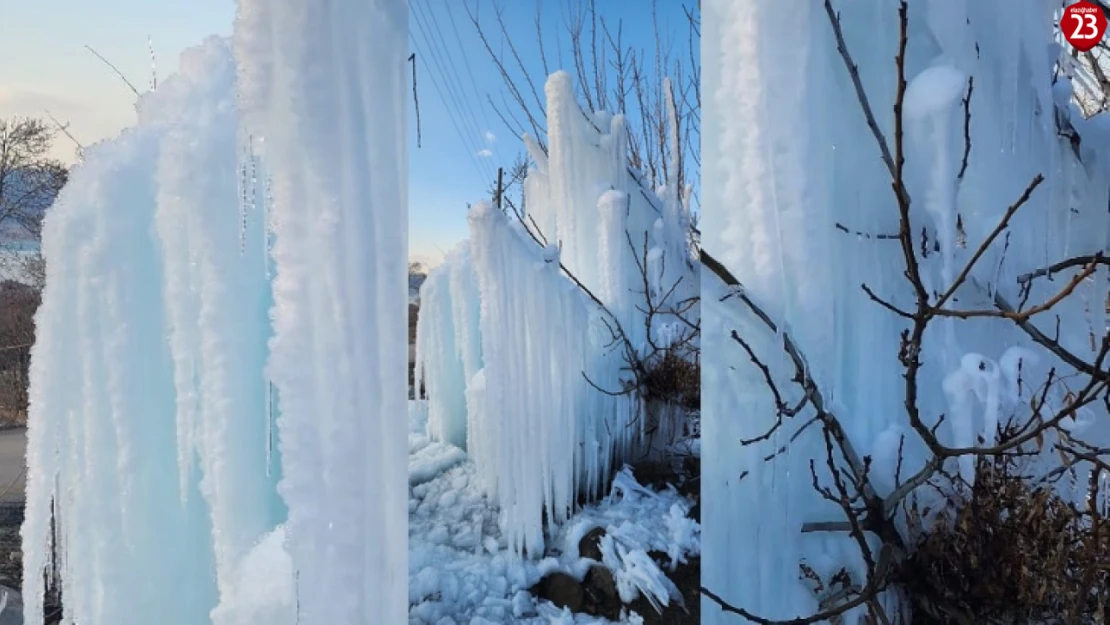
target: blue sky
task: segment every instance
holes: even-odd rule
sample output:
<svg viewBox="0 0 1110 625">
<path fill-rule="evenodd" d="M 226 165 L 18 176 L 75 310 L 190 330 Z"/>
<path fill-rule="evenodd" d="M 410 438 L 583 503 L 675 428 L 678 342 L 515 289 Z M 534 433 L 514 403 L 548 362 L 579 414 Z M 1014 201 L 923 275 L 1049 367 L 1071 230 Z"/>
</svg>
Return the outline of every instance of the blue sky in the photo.
<svg viewBox="0 0 1110 625">
<path fill-rule="evenodd" d="M 567 24 L 568 6 L 578 6 L 580 0 L 467 0 L 410 0 L 410 43 L 418 58 L 417 75 L 422 141 L 417 149 L 415 115 L 411 115 L 410 186 L 410 253 L 413 258 L 434 262 L 466 235 L 466 204 L 485 198 L 499 165 L 509 165 L 521 151 L 519 141 L 500 119 L 487 99 L 502 102 L 506 88 L 465 7 L 470 5 L 496 54 L 510 54 L 493 11 L 499 4 L 509 36 L 542 97 L 543 69 L 540 59 L 536 22 L 537 6 L 541 7 L 541 25 L 550 70 L 569 65 Z M 89 45 L 113 63 L 141 90 L 148 89 L 154 71 L 147 38 L 152 42 L 157 72 L 161 79 L 176 69 L 179 52 L 214 34 L 229 35 L 234 14 L 234 0 L 0 0 L 0 59 L 0 116 L 51 114 L 70 125 L 71 132 L 85 145 L 113 135 L 134 120 L 134 96 L 124 82 L 84 47 Z M 624 45 L 652 52 L 654 37 L 650 0 L 598 0 L 598 11 L 614 29 L 620 20 Z M 657 21 L 663 38 L 672 44 L 675 54 L 686 57 L 688 29 L 683 7 L 696 0 L 657 0 Z M 61 137 L 54 152 L 62 160 L 73 160 L 74 145 Z M 507 55 L 515 78 L 523 75 Z"/>
<path fill-rule="evenodd" d="M 501 120 L 489 101 L 490 97 L 505 111 L 520 112 L 513 102 L 502 104 L 508 90 L 465 7 L 470 5 L 495 53 L 502 55 L 515 79 L 522 77 L 496 19 L 493 1 L 412 0 L 410 42 L 420 59 L 417 69 L 423 147 L 417 148 L 414 127 L 410 155 L 410 256 L 435 259 L 466 236 L 466 204 L 486 197 L 499 165 L 508 167 L 522 150 L 520 142 Z M 506 31 L 542 99 L 544 74 L 536 23 L 538 6 L 549 70 L 572 69 L 567 28 L 568 5 L 577 6 L 582 0 L 500 1 Z M 614 31 L 620 21 L 623 45 L 654 52 L 652 4 L 649 0 L 597 0 L 598 12 Z M 686 59 L 688 46 L 688 22 L 682 6 L 696 4 L 695 0 L 657 0 L 657 22 L 663 39 L 673 44 L 674 54 Z M 521 88 L 530 100 L 532 91 L 521 82 Z M 487 131 L 496 139 L 488 142 Z M 490 154 L 476 155 L 486 149 Z"/>
</svg>

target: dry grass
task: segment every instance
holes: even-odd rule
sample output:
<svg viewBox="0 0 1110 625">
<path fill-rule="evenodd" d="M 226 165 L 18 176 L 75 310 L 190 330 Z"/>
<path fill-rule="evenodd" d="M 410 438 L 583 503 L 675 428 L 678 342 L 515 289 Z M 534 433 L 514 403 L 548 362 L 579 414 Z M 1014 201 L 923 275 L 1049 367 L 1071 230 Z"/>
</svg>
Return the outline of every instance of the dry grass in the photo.
<svg viewBox="0 0 1110 625">
<path fill-rule="evenodd" d="M 665 350 L 643 362 L 644 372 L 641 378 L 642 392 L 646 400 L 663 402 L 690 410 L 700 409 L 700 365 L 696 357 L 692 360 L 683 357 L 671 350 Z"/>
<path fill-rule="evenodd" d="M 912 603 L 915 623 L 944 625 L 1036 622 L 1078 624 L 1105 623 L 1110 595 L 1110 529 L 1094 504 L 1083 510 L 1059 496 L 1053 486 L 1020 474 L 1014 456 L 979 458 L 977 478 L 965 503 L 942 514 L 922 534 L 898 575 Z"/>
</svg>

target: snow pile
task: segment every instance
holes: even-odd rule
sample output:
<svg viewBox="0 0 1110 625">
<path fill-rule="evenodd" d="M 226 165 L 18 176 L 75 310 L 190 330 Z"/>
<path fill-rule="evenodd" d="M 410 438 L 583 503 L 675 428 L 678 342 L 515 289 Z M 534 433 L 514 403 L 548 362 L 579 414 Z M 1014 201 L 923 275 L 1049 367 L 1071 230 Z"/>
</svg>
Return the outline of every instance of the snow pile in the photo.
<svg viewBox="0 0 1110 625">
<path fill-rule="evenodd" d="M 583 536 L 596 526 L 604 528 L 625 558 L 617 561 L 615 578 L 622 581 L 622 600 L 634 601 L 641 589 L 658 592 L 664 605 L 671 600 L 667 578 L 646 553 L 652 551 L 668 552 L 677 563 L 700 553 L 700 534 L 696 523 L 685 518 L 690 504 L 673 490 L 656 492 L 638 485 L 628 472 L 619 473 L 609 497 L 580 511 L 552 537 L 558 555 L 538 561 L 516 558 L 506 537 L 499 529 L 497 507 L 484 493 L 485 487 L 473 461 L 463 459 L 449 466 L 437 466 L 434 459 L 454 456 L 458 448 L 429 439 L 421 410 L 410 411 L 410 473 L 429 476 L 413 487 L 410 499 L 409 622 L 420 625 L 448 622 L 494 624 L 605 623 L 604 619 L 566 613 L 545 602 L 539 603 L 528 590 L 550 571 L 563 571 L 581 580 L 593 561 L 579 557 L 578 546 Z M 627 622 L 634 623 L 637 617 L 633 612 Z"/>
<path fill-rule="evenodd" d="M 635 396 L 601 393 L 589 383 L 614 392 L 623 389 L 624 349 L 644 352 L 650 340 L 665 346 L 675 339 L 673 320 L 658 317 L 646 325 L 644 283 L 655 303 L 671 306 L 697 294 L 698 286 L 687 242 L 690 220 L 687 190 L 646 191 L 626 161 L 627 133 L 623 117 L 601 113 L 585 116 L 575 101 L 569 75 L 558 71 L 546 83 L 549 146 L 546 152 L 532 138 L 524 137 L 533 164 L 524 181 L 524 214 L 504 214 L 487 202 L 474 205 L 469 216 L 471 237 L 431 272 L 421 292 L 422 309 L 417 328 L 417 383 L 427 381 L 429 431 L 436 439 L 466 447 L 488 491 L 503 507 L 502 525 L 514 552 L 538 555 L 544 550 L 543 517 L 558 524 L 568 517 L 578 493 L 600 494 L 612 469 L 636 447 L 646 443 L 643 407 Z"/>
<path fill-rule="evenodd" d="M 700 553 L 700 526 L 696 521 L 687 517 L 689 509 L 687 502 L 676 501 L 672 491 L 657 493 L 639 484 L 627 466 L 614 477 L 610 497 L 595 510 L 584 511 L 567 533 L 566 552 L 576 553 L 578 542 L 587 530 L 600 526 L 607 530 L 599 543 L 605 565 L 612 570 L 622 602 L 630 603 L 643 594 L 658 612 L 673 600 L 683 601 L 681 592 L 657 565 L 648 552 L 653 550 L 666 553 L 671 560 L 669 570 L 686 561 L 686 556 Z M 638 507 L 651 512 L 650 518 L 662 520 L 657 527 L 645 526 L 643 518 L 623 516 L 630 510 Z"/>
<path fill-rule="evenodd" d="M 404 423 L 388 416 L 403 413 L 405 253 L 404 86 L 407 9 L 405 1 L 282 3 L 241 0 L 233 41 L 214 38 L 182 55 L 180 72 L 138 102 L 138 125 L 89 150 L 46 219 L 43 238 L 47 277 L 32 360 L 27 512 L 23 532 L 25 621 L 41 624 L 45 572 L 56 547 L 67 620 L 85 623 L 184 623 L 403 622 L 405 578 Z M 350 72 L 373 86 L 372 95 L 350 90 Z M 49 532 L 52 514 L 58 519 L 57 545 Z"/>
<path fill-rule="evenodd" d="M 296 576 L 291 559 L 285 547 L 286 536 L 285 527 L 279 526 L 267 535 L 240 561 L 235 579 L 226 595 L 231 600 L 225 601 L 229 608 L 223 616 L 230 622 L 254 622 L 275 625 L 296 625 Z"/>
<path fill-rule="evenodd" d="M 737 277 L 750 297 L 797 342 L 829 408 L 837 414 L 859 453 L 874 457 L 873 474 L 892 474 L 902 433 L 906 434 L 902 475 L 920 468 L 926 453 L 905 418 L 903 368 L 898 360 L 899 335 L 908 323 L 869 299 L 860 284 L 898 307 L 914 302 L 897 240 L 898 212 L 887 170 L 841 56 L 824 6 L 714 1 L 704 22 L 704 87 L 714 114 L 704 118 L 703 245 Z M 1072 89 L 1064 76 L 1052 84 L 1058 56 L 1051 3 L 958 2 L 910 3 L 905 114 L 905 178 L 911 198 L 913 240 L 929 239 L 918 255 L 927 291 L 942 293 L 1037 173 L 1046 177 L 948 306 L 959 309 L 992 308 L 997 296 L 1015 305 L 1022 300 L 1017 277 L 1067 257 L 1104 251 L 1110 242 L 1106 197 L 1110 189 L 1110 130 L 1104 118 L 1082 119 L 1070 102 Z M 859 562 L 857 550 L 845 534 L 800 533 L 802 523 L 841 519 L 841 512 L 812 491 L 809 461 L 826 457 L 817 426 L 770 463 L 764 457 L 787 442 L 810 413 L 803 414 L 762 444 L 744 447 L 738 442 L 767 432 L 776 412 L 762 374 L 728 332 L 739 331 L 786 388 L 795 372 L 778 339 L 711 275 L 703 283 L 706 312 L 703 387 L 706 450 L 703 483 L 707 543 L 714 558 L 704 561 L 704 585 L 730 602 L 770 619 L 812 615 L 818 602 L 797 576 L 800 560 L 824 576 Z M 1025 383 L 1043 380 L 1050 366 L 1065 375 L 1073 372 L 1007 320 L 938 320 L 925 338 L 918 404 L 930 427 L 944 413 L 938 433 L 947 445 L 972 445 L 995 424 L 1029 408 L 1010 378 L 1019 361 Z M 877 123 L 893 149 L 894 58 L 899 36 L 897 4 L 833 2 Z M 1056 314 L 1064 348 L 1087 361 L 1094 355 L 1090 333 L 1100 336 L 1106 327 L 1107 270 L 1103 267 L 1066 302 L 1033 322 L 1048 336 L 1056 336 Z M 1035 281 L 1028 302 L 1044 301 L 1063 286 L 1060 279 Z M 966 171 L 963 108 L 970 78 L 974 78 Z M 707 601 L 704 622 L 735 622 Z M 1072 127 L 1082 141 L 1068 140 Z M 970 480 L 973 466 L 960 469 Z"/>
</svg>

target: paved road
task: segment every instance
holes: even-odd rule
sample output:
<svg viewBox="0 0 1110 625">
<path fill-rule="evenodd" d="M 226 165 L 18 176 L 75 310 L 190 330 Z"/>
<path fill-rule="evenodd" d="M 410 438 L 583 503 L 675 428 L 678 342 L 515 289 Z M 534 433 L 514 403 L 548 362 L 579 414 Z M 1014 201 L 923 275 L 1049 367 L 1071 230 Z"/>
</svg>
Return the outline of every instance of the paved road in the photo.
<svg viewBox="0 0 1110 625">
<path fill-rule="evenodd" d="M 0 494 L 0 501 L 20 501 L 24 498 L 25 480 L 25 462 L 26 432 L 23 428 L 0 431 Z"/>
</svg>

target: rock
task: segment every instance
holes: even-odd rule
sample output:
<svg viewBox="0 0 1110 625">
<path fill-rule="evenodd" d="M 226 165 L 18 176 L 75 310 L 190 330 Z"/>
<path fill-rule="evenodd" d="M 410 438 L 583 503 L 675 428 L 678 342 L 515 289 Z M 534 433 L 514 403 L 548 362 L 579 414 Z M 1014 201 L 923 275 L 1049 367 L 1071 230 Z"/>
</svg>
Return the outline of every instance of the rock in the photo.
<svg viewBox="0 0 1110 625">
<path fill-rule="evenodd" d="M 606 533 L 605 529 L 600 527 L 595 527 L 586 534 L 580 541 L 578 546 L 580 557 L 587 558 L 600 562 L 602 561 L 602 554 L 600 548 L 600 540 Z"/>
<path fill-rule="evenodd" d="M 687 563 L 678 565 L 674 572 L 667 571 L 667 575 L 679 590 L 682 596 L 672 598 L 670 605 L 663 609 L 662 613 L 657 613 L 642 595 L 627 607 L 642 616 L 644 625 L 696 625 L 700 623 L 700 559 L 692 556 Z M 666 554 L 653 551 L 650 555 L 657 560 L 668 561 Z"/>
<path fill-rule="evenodd" d="M 661 462 L 643 462 L 637 464 L 632 467 L 633 474 L 638 483 L 654 490 L 664 490 L 671 483 L 677 481 L 678 474 L 673 468 Z"/>
<path fill-rule="evenodd" d="M 701 520 L 700 515 L 700 500 L 697 500 L 691 508 L 688 514 L 688 517 L 696 521 L 700 524 Z"/>
<path fill-rule="evenodd" d="M 700 495 L 700 458 L 691 455 L 686 457 L 683 462 L 684 479 L 680 488 L 678 489 L 681 494 L 689 498 L 698 499 Z"/>
<path fill-rule="evenodd" d="M 582 585 L 585 596 L 586 610 L 588 614 L 605 617 L 610 620 L 619 620 L 622 605 L 613 574 L 607 567 L 597 565 L 591 567 L 584 578 Z"/>
<path fill-rule="evenodd" d="M 559 572 L 554 572 L 545 577 L 534 587 L 533 592 L 538 598 L 547 600 L 561 608 L 567 608 L 574 612 L 582 611 L 584 600 L 584 594 L 582 586 L 575 578 L 567 574 Z"/>
<path fill-rule="evenodd" d="M 700 457 L 691 454 L 683 458 L 683 467 L 688 476 L 694 477 L 696 476 L 700 476 Z"/>
</svg>

